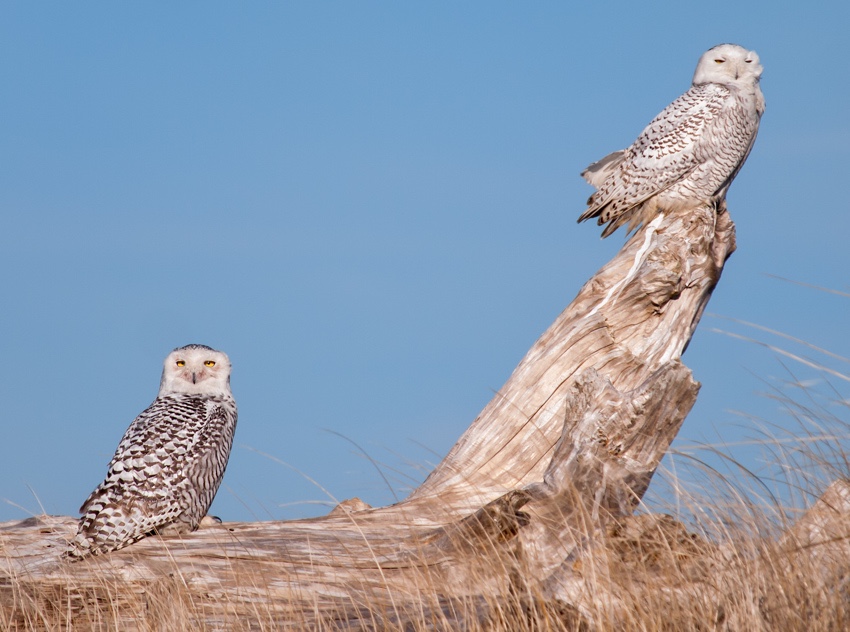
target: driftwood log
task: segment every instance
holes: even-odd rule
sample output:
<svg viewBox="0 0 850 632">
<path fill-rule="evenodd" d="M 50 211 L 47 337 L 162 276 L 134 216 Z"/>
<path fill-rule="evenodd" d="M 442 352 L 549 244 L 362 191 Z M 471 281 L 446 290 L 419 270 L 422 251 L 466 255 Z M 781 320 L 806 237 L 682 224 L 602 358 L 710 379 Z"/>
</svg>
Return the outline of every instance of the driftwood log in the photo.
<svg viewBox="0 0 850 632">
<path fill-rule="evenodd" d="M 352 499 L 322 518 L 284 522 L 230 523 L 204 528 L 188 536 L 150 537 L 126 549 L 72 564 L 58 558 L 76 528 L 75 518 L 46 516 L 0 526 L 0 602 L 5 604 L 0 625 L 25 627 L 46 612 L 65 625 L 130 629 L 177 629 L 191 626 L 184 620 L 140 623 L 140 614 L 158 597 L 193 601 L 193 626 L 214 629 L 420 629 L 476 628 L 503 616 L 509 605 L 543 599 L 562 606 L 555 616 L 562 625 L 580 630 L 590 596 L 583 572 L 601 534 L 665 530 L 664 520 L 645 517 L 629 522 L 656 469 L 696 399 L 699 386 L 680 360 L 735 244 L 734 226 L 727 211 L 703 207 L 661 216 L 638 230 L 609 263 L 590 279 L 567 308 L 533 346 L 505 384 L 424 483 L 402 502 L 374 510 Z"/>
</svg>

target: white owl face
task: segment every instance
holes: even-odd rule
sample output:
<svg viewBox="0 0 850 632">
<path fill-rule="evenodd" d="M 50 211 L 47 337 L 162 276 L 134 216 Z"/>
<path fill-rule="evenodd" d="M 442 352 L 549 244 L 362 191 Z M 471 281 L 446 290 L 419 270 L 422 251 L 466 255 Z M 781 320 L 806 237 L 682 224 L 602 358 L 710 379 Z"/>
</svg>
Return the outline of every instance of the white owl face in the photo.
<svg viewBox="0 0 850 632">
<path fill-rule="evenodd" d="M 751 85 L 758 82 L 763 70 L 757 54 L 753 51 L 749 51 L 740 46 L 733 44 L 721 44 L 709 50 L 703 54 L 698 63 L 693 80 L 694 85 L 709 83 L 715 83 L 723 85 L 746 84 Z"/>
<path fill-rule="evenodd" d="M 171 393 L 198 394 L 211 394 L 230 393 L 230 378 L 231 366 L 228 356 L 224 353 L 203 345 L 192 344 L 175 349 L 165 359 L 160 389 L 160 395 Z"/>
</svg>

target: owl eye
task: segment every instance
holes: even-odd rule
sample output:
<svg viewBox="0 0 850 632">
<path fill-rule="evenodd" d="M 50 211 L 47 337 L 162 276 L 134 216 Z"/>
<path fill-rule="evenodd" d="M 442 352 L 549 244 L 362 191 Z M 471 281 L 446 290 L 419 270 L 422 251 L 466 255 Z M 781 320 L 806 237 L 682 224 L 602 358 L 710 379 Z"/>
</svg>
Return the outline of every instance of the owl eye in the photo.
<svg viewBox="0 0 850 632">
<path fill-rule="evenodd" d="M 721 64 L 725 62 L 725 60 L 723 59 L 715 59 L 714 61 L 719 64 Z"/>
<path fill-rule="evenodd" d="M 212 367 L 215 366 L 216 363 L 215 362 L 211 360 L 208 360 L 204 362 L 204 365 L 208 367 Z"/>
<path fill-rule="evenodd" d="M 186 363 L 185 362 L 184 360 L 177 360 L 176 362 L 176 366 L 180 367 L 184 367 Z"/>
<path fill-rule="evenodd" d="M 745 63 L 749 63 L 748 64 L 752 62 L 752 60 L 751 59 L 747 59 L 746 58 Z"/>
</svg>

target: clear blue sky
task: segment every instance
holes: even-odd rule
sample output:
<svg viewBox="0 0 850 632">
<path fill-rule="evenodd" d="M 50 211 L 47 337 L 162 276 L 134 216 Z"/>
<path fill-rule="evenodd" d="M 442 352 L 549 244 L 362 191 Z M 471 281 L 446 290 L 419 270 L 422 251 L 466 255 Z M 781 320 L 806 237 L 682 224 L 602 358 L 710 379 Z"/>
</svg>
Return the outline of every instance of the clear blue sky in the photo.
<svg viewBox="0 0 850 632">
<path fill-rule="evenodd" d="M 781 281 L 768 275 L 848 291 L 850 217 L 847 200 L 850 6 L 846 2 L 582 3 L 481 2 L 219 3 L 4 3 L 0 9 L 0 265 L 2 284 L 0 387 L 0 521 L 40 512 L 72 515 L 96 484 L 127 425 L 156 395 L 162 360 L 174 346 L 205 343 L 230 354 L 240 421 L 225 481 L 212 510 L 227 520 L 290 518 L 325 512 L 326 493 L 381 504 L 402 496 L 423 478 L 499 388 L 525 352 L 585 282 L 622 244 L 621 234 L 601 242 L 595 225 L 575 223 L 591 190 L 577 175 L 587 164 L 630 143 L 652 117 L 688 87 L 699 54 L 717 43 L 736 42 L 761 54 L 767 110 L 753 154 L 728 194 L 739 242 L 708 311 L 774 328 L 848 356 L 848 298 Z M 793 350 L 793 344 L 708 315 L 684 358 L 704 387 L 699 402 L 681 431 L 679 444 L 758 437 L 758 426 L 734 410 L 786 424 L 778 404 L 759 394 L 789 379 L 774 352 L 709 330 L 734 330 Z M 382 474 L 349 441 L 358 443 L 380 466 Z"/>
</svg>

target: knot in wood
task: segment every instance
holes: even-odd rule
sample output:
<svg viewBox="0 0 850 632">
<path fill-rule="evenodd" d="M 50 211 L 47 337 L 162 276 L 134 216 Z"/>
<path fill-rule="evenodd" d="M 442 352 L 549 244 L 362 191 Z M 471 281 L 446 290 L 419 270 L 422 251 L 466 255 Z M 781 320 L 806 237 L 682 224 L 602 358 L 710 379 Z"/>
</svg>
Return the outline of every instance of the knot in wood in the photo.
<svg viewBox="0 0 850 632">
<path fill-rule="evenodd" d="M 652 259 L 645 262 L 642 268 L 643 274 L 639 277 L 640 289 L 646 296 L 655 309 L 656 313 L 661 311 L 669 301 L 677 299 L 681 294 L 683 288 L 682 259 L 669 251 L 658 251 Z"/>
</svg>

